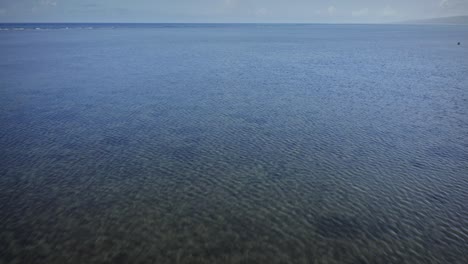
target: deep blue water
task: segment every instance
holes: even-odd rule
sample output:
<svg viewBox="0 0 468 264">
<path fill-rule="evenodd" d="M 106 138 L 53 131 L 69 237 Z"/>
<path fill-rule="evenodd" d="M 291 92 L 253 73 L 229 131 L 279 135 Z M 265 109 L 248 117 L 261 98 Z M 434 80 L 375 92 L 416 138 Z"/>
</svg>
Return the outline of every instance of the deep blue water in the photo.
<svg viewBox="0 0 468 264">
<path fill-rule="evenodd" d="M 412 263 L 468 263 L 468 26 L 351 25 L 93 24 L 2 24 L 0 34 L 0 263 Z"/>
</svg>

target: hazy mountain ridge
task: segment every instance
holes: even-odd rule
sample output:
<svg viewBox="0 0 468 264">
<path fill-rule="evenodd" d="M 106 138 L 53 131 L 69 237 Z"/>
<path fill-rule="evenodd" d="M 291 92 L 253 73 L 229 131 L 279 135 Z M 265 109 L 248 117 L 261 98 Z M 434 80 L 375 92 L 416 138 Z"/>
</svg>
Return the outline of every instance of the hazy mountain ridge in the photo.
<svg viewBox="0 0 468 264">
<path fill-rule="evenodd" d="M 468 15 L 466 16 L 459 16 L 445 17 L 428 19 L 416 20 L 412 20 L 403 22 L 401 23 L 410 24 L 443 24 L 464 25 L 468 25 Z"/>
</svg>

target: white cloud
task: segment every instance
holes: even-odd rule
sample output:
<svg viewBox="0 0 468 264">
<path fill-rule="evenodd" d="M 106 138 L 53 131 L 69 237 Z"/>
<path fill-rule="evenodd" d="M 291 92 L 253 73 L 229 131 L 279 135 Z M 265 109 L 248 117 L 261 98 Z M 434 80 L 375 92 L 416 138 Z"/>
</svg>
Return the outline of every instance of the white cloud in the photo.
<svg viewBox="0 0 468 264">
<path fill-rule="evenodd" d="M 441 0 L 439 4 L 439 6 L 443 8 L 449 6 L 450 4 L 449 5 L 449 0 Z"/>
<path fill-rule="evenodd" d="M 30 7 L 31 12 L 35 14 L 42 13 L 46 10 L 57 7 L 58 3 L 58 0 L 37 0 L 31 8 Z"/>
<path fill-rule="evenodd" d="M 4 8 L 0 8 L 0 15 L 3 15 L 7 13 L 7 10 Z"/>
<path fill-rule="evenodd" d="M 383 9 L 382 14 L 385 17 L 391 17 L 397 15 L 397 11 L 391 7 L 389 6 L 387 6 Z"/>
<path fill-rule="evenodd" d="M 369 13 L 369 8 L 364 8 L 356 11 L 352 11 L 352 16 L 354 17 L 358 17 L 367 16 Z"/>
<path fill-rule="evenodd" d="M 230 7 L 236 5 L 237 3 L 237 1 L 235 0 L 224 0 L 225 7 L 226 6 Z"/>
<path fill-rule="evenodd" d="M 443 9 L 451 9 L 464 8 L 468 7 L 468 0 L 442 0 L 439 2 L 439 6 Z"/>
<path fill-rule="evenodd" d="M 329 6 L 327 10 L 329 15 L 332 16 L 336 13 L 336 8 L 333 6 Z"/>
<path fill-rule="evenodd" d="M 40 0 L 39 3 L 40 5 L 45 6 L 55 6 L 53 7 L 57 6 L 57 0 Z"/>
<path fill-rule="evenodd" d="M 319 9 L 318 10 L 314 10 L 313 13 L 313 14 L 318 15 L 322 15 L 323 13 L 323 11 Z"/>
<path fill-rule="evenodd" d="M 268 14 L 268 10 L 265 8 L 260 8 L 256 10 L 255 13 L 256 16 L 266 16 Z"/>
</svg>

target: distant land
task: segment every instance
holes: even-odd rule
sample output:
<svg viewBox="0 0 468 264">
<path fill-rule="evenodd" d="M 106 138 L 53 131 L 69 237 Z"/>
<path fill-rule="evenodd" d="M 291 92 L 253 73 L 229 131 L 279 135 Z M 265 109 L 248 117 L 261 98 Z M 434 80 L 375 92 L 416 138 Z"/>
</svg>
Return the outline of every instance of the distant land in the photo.
<svg viewBox="0 0 468 264">
<path fill-rule="evenodd" d="M 463 25 L 468 25 L 468 15 L 466 16 L 457 16 L 445 17 L 428 19 L 418 20 L 413 20 L 401 22 L 401 23 L 408 24 L 442 24 Z"/>
</svg>

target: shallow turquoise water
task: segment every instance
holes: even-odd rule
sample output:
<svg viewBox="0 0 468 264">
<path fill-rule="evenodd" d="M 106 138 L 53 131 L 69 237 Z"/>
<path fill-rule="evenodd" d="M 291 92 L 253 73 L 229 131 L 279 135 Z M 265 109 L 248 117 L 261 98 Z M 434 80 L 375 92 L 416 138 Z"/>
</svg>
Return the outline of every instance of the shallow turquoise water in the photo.
<svg viewBox="0 0 468 264">
<path fill-rule="evenodd" d="M 468 26 L 348 25 L 71 25 L 67 31 L 62 25 L 46 26 L 2 25 L 0 39 L 0 263 L 357 263 L 468 263 L 468 55 Z"/>
</svg>

